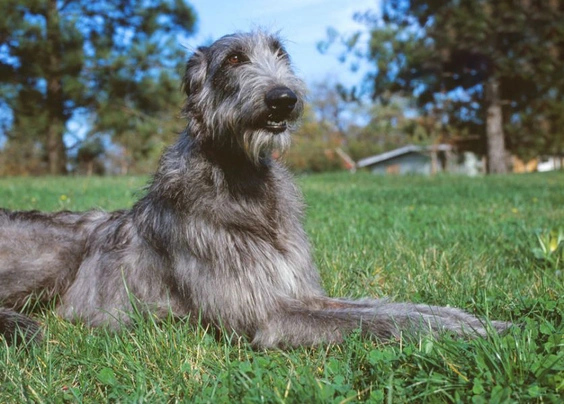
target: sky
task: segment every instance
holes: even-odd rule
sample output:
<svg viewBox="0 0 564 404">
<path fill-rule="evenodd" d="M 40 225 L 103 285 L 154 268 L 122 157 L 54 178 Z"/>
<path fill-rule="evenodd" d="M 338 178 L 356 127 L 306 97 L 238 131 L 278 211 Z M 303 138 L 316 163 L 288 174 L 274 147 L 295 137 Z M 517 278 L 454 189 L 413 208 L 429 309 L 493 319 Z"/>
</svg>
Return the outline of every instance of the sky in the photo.
<svg viewBox="0 0 564 404">
<path fill-rule="evenodd" d="M 208 44 L 224 35 L 239 31 L 248 31 L 258 27 L 274 32 L 280 32 L 294 65 L 296 72 L 310 86 L 328 79 L 334 79 L 348 85 L 360 83 L 362 73 L 353 73 L 344 65 L 338 61 L 338 47 L 331 48 L 327 54 L 321 54 L 315 45 L 327 37 L 327 28 L 332 27 L 342 33 L 352 33 L 364 27 L 353 20 L 354 12 L 379 9 L 380 0 L 282 0 L 272 1 L 250 0 L 187 0 L 195 8 L 198 18 L 196 35 L 182 43 L 191 50 L 200 45 Z"/>
</svg>

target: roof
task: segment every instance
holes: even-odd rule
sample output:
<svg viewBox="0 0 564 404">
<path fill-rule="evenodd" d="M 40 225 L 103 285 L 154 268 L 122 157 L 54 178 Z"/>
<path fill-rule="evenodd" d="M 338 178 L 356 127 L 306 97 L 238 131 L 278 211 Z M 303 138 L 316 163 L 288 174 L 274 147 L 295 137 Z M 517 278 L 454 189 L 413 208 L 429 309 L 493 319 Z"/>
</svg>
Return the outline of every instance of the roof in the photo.
<svg viewBox="0 0 564 404">
<path fill-rule="evenodd" d="M 448 151 L 452 150 L 452 146 L 447 144 L 440 144 L 436 145 L 426 146 L 411 145 L 407 145 L 400 148 L 396 149 L 380 154 L 362 159 L 357 162 L 356 167 L 361 168 L 371 166 L 394 158 L 411 153 L 416 153 L 436 151 Z"/>
</svg>

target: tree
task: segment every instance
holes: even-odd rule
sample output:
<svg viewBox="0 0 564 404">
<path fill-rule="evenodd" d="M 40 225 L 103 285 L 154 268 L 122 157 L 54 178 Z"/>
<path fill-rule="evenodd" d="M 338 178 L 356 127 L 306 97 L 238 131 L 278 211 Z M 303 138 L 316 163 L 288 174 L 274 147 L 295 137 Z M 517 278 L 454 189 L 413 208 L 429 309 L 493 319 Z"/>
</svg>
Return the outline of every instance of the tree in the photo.
<svg viewBox="0 0 564 404">
<path fill-rule="evenodd" d="M 98 174 L 104 174 L 103 162 L 99 160 L 105 151 L 103 140 L 99 137 L 92 137 L 81 144 L 76 156 L 76 171 L 80 174 L 84 174 L 90 176 L 95 173 Z"/>
<path fill-rule="evenodd" d="M 294 171 L 317 172 L 342 169 L 346 164 L 336 151 L 343 146 L 351 126 L 351 116 L 350 109 L 351 105 L 356 104 L 350 97 L 345 88 L 332 77 L 327 77 L 324 81 L 316 83 L 311 87 L 309 103 L 306 107 L 300 128 L 296 132 L 293 137 L 291 150 L 284 158 L 289 167 Z"/>
<path fill-rule="evenodd" d="M 562 88 L 560 75 L 564 67 L 564 31 L 561 26 L 564 19 L 564 2 L 559 0 L 540 1 L 526 0 L 451 0 L 439 1 L 417 0 L 389 0 L 384 2 L 382 17 L 369 12 L 356 16 L 369 27 L 370 37 L 366 57 L 375 66 L 368 78 L 373 97 L 384 102 L 393 94 L 415 94 L 421 113 L 439 108 L 447 118 L 450 129 L 482 136 L 487 142 L 488 169 L 491 174 L 507 172 L 505 129 L 516 125 L 524 127 L 523 123 L 539 110 L 533 106 L 549 96 L 560 101 Z M 515 137 L 509 145 L 519 151 L 519 138 Z M 350 42 L 350 49 L 357 49 L 359 40 Z"/>
<path fill-rule="evenodd" d="M 285 162 L 293 171 L 300 172 L 319 172 L 337 170 L 343 167 L 341 159 L 335 153 L 335 149 L 341 146 L 343 138 L 333 125 L 333 122 L 328 122 L 315 113 L 312 105 L 308 104 L 305 109 L 301 124 L 299 128 L 293 136 L 292 145 L 290 151 L 283 158 Z"/>
<path fill-rule="evenodd" d="M 3 16 L 0 23 L 0 109 L 11 112 L 12 119 L 4 130 L 9 142 L 21 143 L 30 139 L 42 146 L 50 175 L 66 172 L 67 157 L 64 137 L 70 120 L 78 115 L 90 118 L 91 125 L 87 134 L 103 131 L 118 133 L 125 127 L 131 130 L 148 121 L 142 117 L 170 107 L 170 99 L 179 92 L 165 93 L 162 88 L 169 89 L 172 82 L 177 83 L 183 52 L 175 37 L 190 34 L 194 28 L 195 16 L 192 8 L 182 0 L 102 0 L 98 1 L 72 0 L 0 0 Z M 119 124 L 109 129 L 114 122 Z"/>
<path fill-rule="evenodd" d="M 349 127 L 348 132 L 346 149 L 348 153 L 353 159 L 357 161 L 363 158 L 382 153 L 414 142 L 414 136 L 410 136 L 414 125 L 412 121 L 405 117 L 405 113 L 407 109 L 407 100 L 394 98 L 384 105 L 377 103 L 370 106 L 366 105 L 366 114 L 369 119 L 366 125 L 356 125 Z"/>
<path fill-rule="evenodd" d="M 332 77 L 327 77 L 326 80 L 314 84 L 311 90 L 311 104 L 318 121 L 325 126 L 325 132 L 334 132 L 341 137 L 345 136 L 346 129 L 350 124 L 350 109 L 352 105 L 356 104 L 356 100 L 351 97 L 346 88 Z"/>
</svg>

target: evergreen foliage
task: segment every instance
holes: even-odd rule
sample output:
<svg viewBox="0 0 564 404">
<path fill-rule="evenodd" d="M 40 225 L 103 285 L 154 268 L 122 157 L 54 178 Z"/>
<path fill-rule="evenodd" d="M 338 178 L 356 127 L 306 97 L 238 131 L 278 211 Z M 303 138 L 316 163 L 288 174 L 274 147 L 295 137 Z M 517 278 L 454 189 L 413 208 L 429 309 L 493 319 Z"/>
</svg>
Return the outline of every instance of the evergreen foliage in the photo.
<svg viewBox="0 0 564 404">
<path fill-rule="evenodd" d="M 178 41 L 193 32 L 195 21 L 195 14 L 192 8 L 182 0 L 103 0 L 99 1 L 71 0 L 0 0 L 3 16 L 0 22 L 0 106 L 2 112 L 11 114 L 12 119 L 1 128 L 8 142 L 20 146 L 29 142 L 40 149 L 45 168 L 51 174 L 65 173 L 67 166 L 67 150 L 64 136 L 69 133 L 68 122 L 80 114 L 80 121 L 89 121 L 88 128 L 81 129 L 87 136 L 104 134 L 113 135 L 112 142 L 122 145 L 131 154 L 147 154 L 164 122 L 170 120 L 180 103 L 178 84 L 181 64 L 185 58 L 185 52 Z"/>
<path fill-rule="evenodd" d="M 444 135 L 469 134 L 479 137 L 487 150 L 489 171 L 499 173 L 507 171 L 506 149 L 526 159 L 543 154 L 564 155 L 564 137 L 562 133 L 562 108 L 564 100 L 564 81 L 561 73 L 564 69 L 564 1 L 502 0 L 457 0 L 439 1 L 417 0 L 388 0 L 384 2 L 382 15 L 370 11 L 355 17 L 369 28 L 370 38 L 365 56 L 374 67 L 367 78 L 367 84 L 373 98 L 385 103 L 394 94 L 415 95 L 423 115 L 434 116 L 444 124 Z M 356 34 L 344 42 L 350 51 L 358 52 L 362 36 Z"/>
</svg>

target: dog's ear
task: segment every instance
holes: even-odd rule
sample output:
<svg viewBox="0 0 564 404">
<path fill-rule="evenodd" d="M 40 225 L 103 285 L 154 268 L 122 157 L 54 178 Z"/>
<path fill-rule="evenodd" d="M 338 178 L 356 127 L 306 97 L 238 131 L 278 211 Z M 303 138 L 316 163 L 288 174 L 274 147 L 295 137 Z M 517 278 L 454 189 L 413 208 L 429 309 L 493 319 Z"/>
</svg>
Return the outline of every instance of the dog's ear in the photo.
<svg viewBox="0 0 564 404">
<path fill-rule="evenodd" d="M 199 47 L 189 59 L 186 65 L 185 74 L 183 80 L 183 89 L 187 95 L 193 94 L 199 91 L 205 81 L 207 70 L 207 56 L 209 48 L 207 47 Z"/>
</svg>

